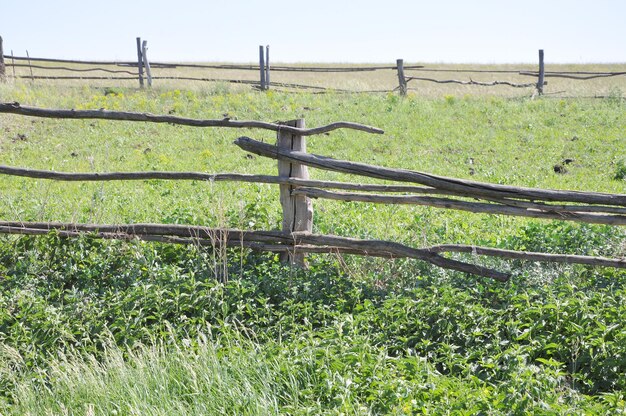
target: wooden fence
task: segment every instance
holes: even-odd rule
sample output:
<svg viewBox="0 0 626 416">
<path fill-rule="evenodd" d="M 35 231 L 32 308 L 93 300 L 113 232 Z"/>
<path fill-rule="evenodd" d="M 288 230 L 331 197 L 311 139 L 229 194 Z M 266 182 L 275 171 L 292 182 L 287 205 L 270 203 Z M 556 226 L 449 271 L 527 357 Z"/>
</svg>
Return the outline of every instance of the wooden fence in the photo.
<svg viewBox="0 0 626 416">
<path fill-rule="evenodd" d="M 331 90 L 335 92 L 397 92 L 405 96 L 409 90 L 418 91 L 415 82 L 490 87 L 500 86 L 531 89 L 534 94 L 542 95 L 548 78 L 562 78 L 582 81 L 626 75 L 626 71 L 612 72 L 573 71 L 567 72 L 545 71 L 543 50 L 539 50 L 539 57 L 537 71 L 530 71 L 526 69 L 494 70 L 469 68 L 456 70 L 449 70 L 438 68 L 429 68 L 419 65 L 404 65 L 404 59 L 398 59 L 395 65 L 379 66 L 288 66 L 282 65 L 270 66 L 269 46 L 259 46 L 259 65 L 217 64 L 192 64 L 157 62 L 151 62 L 148 58 L 148 42 L 136 37 L 137 61 L 95 61 L 39 58 L 27 56 L 14 56 L 12 50 L 10 55 L 2 53 L 2 40 L 0 36 L 0 78 L 12 77 L 17 79 L 44 80 L 98 80 L 137 81 L 140 87 L 151 87 L 155 81 L 172 80 L 207 82 L 218 82 L 247 85 L 260 90 L 268 90 L 273 87 L 288 91 L 299 90 L 309 90 L 322 93 Z M 353 90 L 270 80 L 270 72 L 287 73 L 371 73 L 380 71 L 397 74 L 397 85 L 393 90 L 387 89 Z M 475 81 L 471 77 L 466 80 L 434 78 L 422 75 L 426 73 L 441 73 L 448 72 L 462 74 L 490 74 L 537 78 L 534 82 L 517 82 L 506 80 Z M 256 72 L 260 75 L 257 80 L 242 77 L 238 79 L 210 76 L 197 76 L 198 71 L 235 71 Z M 16 74 L 15 68 L 28 69 L 28 73 Z M 191 75 L 184 72 L 190 70 L 196 71 Z M 62 66 L 57 64 L 67 64 L 73 66 Z"/>
<path fill-rule="evenodd" d="M 626 222 L 626 195 L 575 191 L 537 189 L 485 183 L 445 177 L 422 172 L 363 164 L 307 153 L 306 136 L 347 128 L 375 134 L 383 134 L 381 129 L 354 123 L 340 122 L 314 128 L 306 128 L 304 120 L 295 120 L 282 123 L 269 123 L 257 121 L 205 120 L 151 114 L 107 111 L 47 109 L 23 106 L 17 103 L 0 103 L 0 113 L 10 113 L 27 116 L 72 119 L 124 120 L 175 124 L 199 127 L 256 128 L 277 131 L 277 144 L 273 145 L 242 136 L 234 144 L 249 152 L 278 160 L 278 176 L 229 173 L 175 172 L 129 172 L 69 173 L 0 166 L 0 174 L 63 181 L 143 180 L 147 179 L 225 181 L 266 183 L 280 185 L 280 201 L 283 212 L 282 231 L 252 231 L 181 225 L 151 224 L 119 224 L 115 225 L 0 221 L 0 233 L 35 235 L 46 234 L 53 230 L 63 237 L 75 237 L 87 232 L 98 238 L 119 239 L 137 239 L 170 243 L 207 245 L 215 247 L 236 246 L 281 253 L 284 260 L 296 265 L 305 266 L 305 253 L 342 253 L 391 258 L 415 258 L 444 268 L 505 281 L 510 277 L 507 273 L 467 262 L 444 257 L 441 253 L 471 253 L 476 256 L 493 256 L 542 262 L 555 262 L 621 268 L 626 268 L 626 259 L 513 251 L 468 245 L 444 245 L 416 248 L 390 241 L 357 239 L 333 235 L 313 234 L 313 198 L 392 204 L 411 204 L 473 212 L 624 226 Z M 367 184 L 310 180 L 307 167 L 316 168 L 409 184 Z"/>
</svg>

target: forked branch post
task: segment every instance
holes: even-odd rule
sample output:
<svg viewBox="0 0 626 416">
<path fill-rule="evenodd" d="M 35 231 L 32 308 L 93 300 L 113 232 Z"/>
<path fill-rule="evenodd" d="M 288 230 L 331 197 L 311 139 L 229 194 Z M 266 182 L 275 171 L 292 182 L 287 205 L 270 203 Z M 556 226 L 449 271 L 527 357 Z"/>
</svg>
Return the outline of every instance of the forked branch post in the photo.
<svg viewBox="0 0 626 416">
<path fill-rule="evenodd" d="M 302 232 L 312 233 L 313 224 L 313 209 L 311 199 L 305 195 L 297 195 L 292 192 L 294 188 L 291 184 L 280 184 L 280 200 L 283 213 L 282 230 L 287 233 Z M 309 180 L 308 166 L 302 164 L 285 161 L 278 161 L 278 176 L 285 179 L 292 178 L 303 180 Z M 278 132 L 277 143 L 277 147 L 297 151 L 306 152 L 306 137 L 288 132 Z M 288 253 L 282 253 L 283 260 L 302 267 L 306 265 L 303 253 Z M 304 129 L 305 125 L 305 119 L 300 119 L 287 122 L 284 124 L 298 128 Z"/>
</svg>

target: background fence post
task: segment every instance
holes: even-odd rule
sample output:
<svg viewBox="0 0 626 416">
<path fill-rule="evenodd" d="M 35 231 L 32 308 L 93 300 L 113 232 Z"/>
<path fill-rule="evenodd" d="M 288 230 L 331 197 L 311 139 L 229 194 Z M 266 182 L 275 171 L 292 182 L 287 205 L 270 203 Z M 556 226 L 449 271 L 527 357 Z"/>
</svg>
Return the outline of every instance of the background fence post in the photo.
<svg viewBox="0 0 626 416">
<path fill-rule="evenodd" d="M 282 230 L 286 232 L 303 231 L 312 232 L 313 216 L 312 200 L 304 195 L 292 195 L 293 186 L 289 185 L 280 185 L 280 199 L 283 212 L 283 219 Z M 278 133 L 277 146 L 296 151 L 306 152 L 306 137 L 291 133 L 279 131 Z M 278 160 L 278 171 L 280 177 L 287 177 L 308 179 L 309 175 L 307 166 L 301 164 L 282 161 Z M 290 253 L 281 253 L 281 260 L 285 262 L 302 267 L 306 267 L 304 253 L 288 252 Z M 282 124 L 300 128 L 305 128 L 305 119 L 297 119 Z"/>
<path fill-rule="evenodd" d="M 140 88 L 144 88 L 143 69 L 143 64 L 142 51 L 141 38 L 137 36 L 136 41 L 137 45 L 138 67 L 138 76 Z"/>
<path fill-rule="evenodd" d="M 260 45 L 259 48 L 259 56 L 260 78 L 260 87 L 261 91 L 266 89 L 265 82 L 265 74 L 264 53 L 264 49 L 262 45 Z"/>
<path fill-rule="evenodd" d="M 269 49 L 269 45 L 266 46 L 265 63 L 265 70 L 266 76 L 265 74 L 266 89 L 269 90 L 270 88 L 270 66 Z"/>
<path fill-rule="evenodd" d="M 397 70 L 398 74 L 399 86 L 400 95 L 405 96 L 407 93 L 407 82 L 404 73 L 403 63 L 403 59 L 397 59 Z"/>
<path fill-rule="evenodd" d="M 34 83 L 34 75 L 32 65 L 29 54 L 28 50 L 25 50 L 28 61 L 29 68 L 31 77 L 31 83 Z"/>
<path fill-rule="evenodd" d="M 539 70 L 537 86 L 537 93 L 540 95 L 544 94 L 543 93 L 544 79 L 545 74 L 544 69 L 544 51 L 543 49 L 539 49 Z"/>
<path fill-rule="evenodd" d="M 11 60 L 12 68 L 13 78 L 16 79 L 15 67 L 15 63 L 13 50 L 11 50 Z"/>
<path fill-rule="evenodd" d="M 142 41 L 142 60 L 145 67 L 147 78 L 147 82 L 149 87 L 153 86 L 152 85 L 152 79 L 151 70 L 149 62 L 147 55 L 147 40 Z"/>
<path fill-rule="evenodd" d="M 4 52 L 3 49 L 3 40 L 1 36 L 0 37 L 0 81 L 4 80 L 6 75 L 5 72 Z"/>
</svg>

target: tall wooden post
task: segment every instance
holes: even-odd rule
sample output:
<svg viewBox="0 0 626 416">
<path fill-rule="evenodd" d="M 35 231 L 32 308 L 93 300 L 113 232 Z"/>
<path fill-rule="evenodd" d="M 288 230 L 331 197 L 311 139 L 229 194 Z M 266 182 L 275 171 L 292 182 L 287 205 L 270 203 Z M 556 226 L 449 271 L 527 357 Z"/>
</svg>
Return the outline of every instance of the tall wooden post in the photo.
<svg viewBox="0 0 626 416">
<path fill-rule="evenodd" d="M 140 37 L 137 37 L 136 40 L 137 45 L 138 67 L 138 76 L 140 88 L 144 88 L 143 69 L 142 47 L 142 46 Z"/>
<path fill-rule="evenodd" d="M 269 90 L 270 88 L 270 66 L 269 49 L 269 45 L 267 45 L 265 51 L 266 49 L 265 58 L 265 75 L 266 89 Z"/>
<path fill-rule="evenodd" d="M 5 69 L 4 55 L 3 46 L 3 40 L 1 36 L 0 37 L 0 81 L 2 81 L 6 78 Z"/>
<path fill-rule="evenodd" d="M 11 60 L 12 68 L 13 78 L 16 79 L 15 68 L 15 63 L 13 50 L 11 50 Z"/>
<path fill-rule="evenodd" d="M 400 95 L 405 96 L 406 96 L 407 92 L 407 82 L 404 73 L 403 63 L 403 59 L 397 59 L 397 70 L 398 74 L 399 86 Z"/>
<path fill-rule="evenodd" d="M 539 70 L 537 86 L 537 93 L 540 95 L 544 94 L 543 93 L 544 79 L 545 74 L 544 67 L 544 50 L 540 48 L 539 53 Z"/>
<path fill-rule="evenodd" d="M 29 54 L 28 50 L 25 50 L 28 61 L 29 68 L 31 77 L 31 83 L 34 83 L 34 77 L 32 65 Z"/>
<path fill-rule="evenodd" d="M 283 212 L 283 219 L 282 230 L 286 232 L 305 231 L 312 232 L 313 216 L 313 209 L 311 199 L 303 195 L 292 195 L 293 186 L 289 185 L 280 185 L 280 199 Z M 279 131 L 277 141 L 277 147 L 298 151 L 306 152 L 306 137 L 295 134 Z M 307 166 L 301 164 L 288 162 L 278 160 L 278 171 L 280 177 L 308 179 L 309 175 Z M 290 252 L 281 254 L 281 260 L 285 262 L 302 267 L 306 267 L 304 253 Z M 300 128 L 305 128 L 305 119 L 299 119 L 286 122 L 283 124 Z"/>
<path fill-rule="evenodd" d="M 146 71 L 148 86 L 151 87 L 152 85 L 152 79 L 151 70 L 149 62 L 147 55 L 147 40 L 142 41 L 142 61 Z"/>
<path fill-rule="evenodd" d="M 260 45 L 259 48 L 259 56 L 260 78 L 260 87 L 261 91 L 266 89 L 265 68 L 264 49 L 262 45 Z"/>
</svg>

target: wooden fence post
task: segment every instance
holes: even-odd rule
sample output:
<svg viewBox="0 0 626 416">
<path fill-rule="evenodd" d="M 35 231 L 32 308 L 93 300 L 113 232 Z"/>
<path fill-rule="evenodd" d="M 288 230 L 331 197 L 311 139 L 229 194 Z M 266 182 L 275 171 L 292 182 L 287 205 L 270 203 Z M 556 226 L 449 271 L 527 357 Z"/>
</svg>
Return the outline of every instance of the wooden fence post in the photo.
<svg viewBox="0 0 626 416">
<path fill-rule="evenodd" d="M 404 73 L 403 63 L 403 59 L 397 59 L 397 70 L 398 74 L 399 86 L 400 95 L 405 96 L 406 96 L 407 92 L 407 82 Z"/>
<path fill-rule="evenodd" d="M 292 195 L 293 186 L 289 185 L 280 185 L 280 199 L 283 212 L 283 219 L 282 230 L 286 232 L 303 231 L 312 232 L 313 216 L 312 200 L 304 195 Z M 306 152 L 306 137 L 291 133 L 279 131 L 277 137 L 277 147 L 284 148 L 296 151 Z M 278 160 L 278 171 L 280 177 L 287 177 L 308 179 L 309 175 L 307 166 L 300 164 Z M 281 260 L 300 267 L 306 267 L 304 253 L 288 252 L 290 253 L 281 253 Z M 305 128 L 305 119 L 299 119 L 286 122 L 283 124 L 300 128 Z"/>
<path fill-rule="evenodd" d="M 6 77 L 5 70 L 4 54 L 3 47 L 3 40 L 1 36 L 0 37 L 0 81 L 6 80 L 5 79 L 5 75 Z"/>
<path fill-rule="evenodd" d="M 266 89 L 269 90 L 270 88 L 270 68 L 269 49 L 269 45 L 266 46 L 265 63 L 265 75 Z"/>
<path fill-rule="evenodd" d="M 142 51 L 141 38 L 137 36 L 136 41 L 137 45 L 138 67 L 138 76 L 140 88 L 144 88 L 143 69 L 143 62 Z"/>
<path fill-rule="evenodd" d="M 31 77 L 31 83 L 34 83 L 34 76 L 33 72 L 32 65 L 29 54 L 28 50 L 26 50 L 26 55 L 28 59 L 28 63 Z"/>
<path fill-rule="evenodd" d="M 544 94 L 543 93 L 544 79 L 545 74 L 544 69 L 544 51 L 543 49 L 539 49 L 539 70 L 537 86 L 537 93 L 540 95 Z"/>
<path fill-rule="evenodd" d="M 11 60 L 12 68 L 13 78 L 16 79 L 15 68 L 15 63 L 13 50 L 11 50 Z"/>
<path fill-rule="evenodd" d="M 260 89 L 265 91 L 266 87 L 265 70 L 264 49 L 262 45 L 260 45 L 259 48 L 259 56 L 260 78 Z"/>
<path fill-rule="evenodd" d="M 151 70 L 149 62 L 147 55 L 147 40 L 142 41 L 142 61 L 145 67 L 147 78 L 147 82 L 149 87 L 153 86 L 152 85 L 152 79 Z"/>
</svg>

